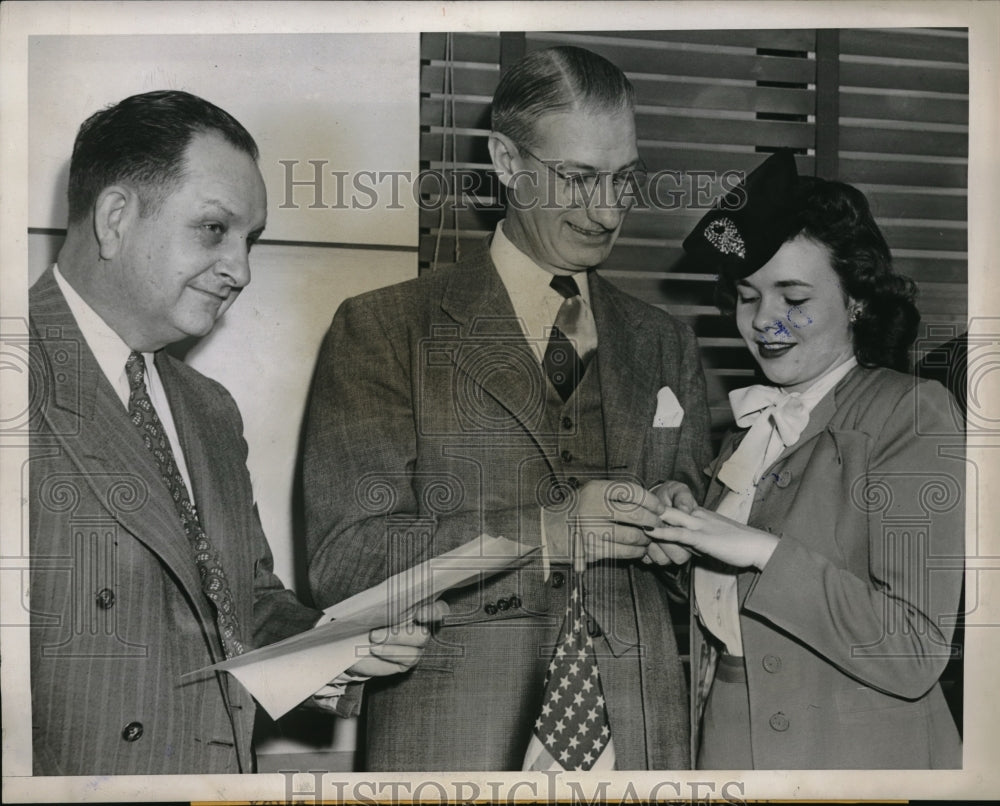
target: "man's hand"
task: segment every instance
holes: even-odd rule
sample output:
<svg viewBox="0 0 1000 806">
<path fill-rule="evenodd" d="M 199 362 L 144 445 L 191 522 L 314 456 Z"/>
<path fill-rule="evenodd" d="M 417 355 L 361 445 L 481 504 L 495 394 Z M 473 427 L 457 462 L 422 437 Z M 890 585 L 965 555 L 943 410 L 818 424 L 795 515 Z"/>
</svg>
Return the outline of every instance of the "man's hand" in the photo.
<svg viewBox="0 0 1000 806">
<path fill-rule="evenodd" d="M 682 482 L 676 481 L 667 481 L 652 490 L 663 505 L 661 512 L 668 507 L 678 509 L 687 514 L 692 514 L 698 507 L 697 501 L 688 486 Z"/>
<path fill-rule="evenodd" d="M 448 612 L 448 604 L 439 600 L 425 606 L 409 621 L 391 627 L 372 630 L 369 634 L 370 655 L 360 660 L 347 670 L 349 674 L 365 677 L 386 676 L 406 671 L 416 665 L 431 634 L 430 625 L 441 620 Z"/>
<path fill-rule="evenodd" d="M 592 563 L 605 559 L 638 559 L 645 556 L 650 539 L 644 530 L 662 525 L 659 515 L 664 507 L 658 497 L 634 483 L 623 481 L 593 480 L 571 494 L 571 498 L 564 507 L 543 509 L 547 549 L 552 562 L 569 563 L 572 557 L 572 540 L 574 532 L 579 533 L 585 563 Z"/>
<path fill-rule="evenodd" d="M 697 508 L 697 502 L 687 485 L 678 481 L 668 481 L 656 487 L 652 491 L 662 503 L 665 509 L 670 508 L 676 509 L 686 514 L 692 514 Z M 647 547 L 646 554 L 643 558 L 643 562 L 647 564 L 656 564 L 661 566 L 682 565 L 690 560 L 692 553 L 686 548 L 678 544 L 664 543 L 653 540 Z"/>
</svg>

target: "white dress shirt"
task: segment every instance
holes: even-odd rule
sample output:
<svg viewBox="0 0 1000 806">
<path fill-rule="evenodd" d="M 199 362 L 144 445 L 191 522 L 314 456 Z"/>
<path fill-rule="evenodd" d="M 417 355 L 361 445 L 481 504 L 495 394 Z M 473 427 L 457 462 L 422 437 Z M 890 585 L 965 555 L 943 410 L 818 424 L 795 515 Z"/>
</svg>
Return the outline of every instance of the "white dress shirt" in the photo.
<svg viewBox="0 0 1000 806">
<path fill-rule="evenodd" d="M 562 295 L 550 286 L 553 274 L 537 265 L 531 258 L 515 246 L 503 232 L 503 220 L 497 226 L 490 248 L 491 257 L 509 297 L 524 334 L 538 362 L 542 363 L 552 328 L 564 299 Z M 588 273 L 580 271 L 573 274 L 585 306 L 590 307 Z"/>
<path fill-rule="evenodd" d="M 130 389 L 125 367 L 132 350 L 121 338 L 75 290 L 63 276 L 56 265 L 53 273 L 87 345 L 95 357 L 102 372 L 114 389 L 126 411 L 130 395 Z M 168 437 L 176 464 L 194 505 L 193 489 L 167 396 L 156 367 L 153 353 L 143 353 L 147 392 Z"/>
<path fill-rule="evenodd" d="M 87 345 L 95 357 L 99 366 L 127 410 L 130 391 L 125 365 L 132 351 L 121 338 L 72 287 L 55 265 L 54 276 Z M 156 369 L 153 353 L 142 353 L 145 366 L 147 392 L 168 437 L 177 467 L 183 478 L 193 505 L 193 490 L 170 407 L 161 379 Z M 334 711 L 347 683 L 366 681 L 367 677 L 344 672 L 313 696 L 312 703 L 324 710 Z"/>
</svg>

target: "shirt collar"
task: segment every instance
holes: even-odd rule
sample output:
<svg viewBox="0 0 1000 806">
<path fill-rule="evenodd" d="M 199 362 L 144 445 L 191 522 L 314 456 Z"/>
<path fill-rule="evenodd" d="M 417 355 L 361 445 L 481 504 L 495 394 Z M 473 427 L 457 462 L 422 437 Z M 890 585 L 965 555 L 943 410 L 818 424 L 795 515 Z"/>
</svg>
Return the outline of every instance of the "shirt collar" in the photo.
<svg viewBox="0 0 1000 806">
<path fill-rule="evenodd" d="M 562 298 L 549 284 L 552 278 L 552 273 L 540 267 L 525 253 L 518 248 L 506 235 L 501 221 L 497 226 L 490 248 L 491 257 L 504 285 L 513 302 L 515 296 L 528 300 L 551 295 L 561 304 Z M 580 290 L 581 297 L 589 306 L 590 300 L 588 276 L 590 272 L 576 272 L 572 273 Z M 515 300 L 515 312 L 519 308 Z"/>
<path fill-rule="evenodd" d="M 55 279 L 80 330 L 87 345 L 93 354 L 100 368 L 124 404 L 128 404 L 129 388 L 124 366 L 132 350 L 122 339 L 78 293 L 55 265 L 53 272 Z M 153 353 L 143 353 L 147 367 L 153 365 Z"/>
</svg>

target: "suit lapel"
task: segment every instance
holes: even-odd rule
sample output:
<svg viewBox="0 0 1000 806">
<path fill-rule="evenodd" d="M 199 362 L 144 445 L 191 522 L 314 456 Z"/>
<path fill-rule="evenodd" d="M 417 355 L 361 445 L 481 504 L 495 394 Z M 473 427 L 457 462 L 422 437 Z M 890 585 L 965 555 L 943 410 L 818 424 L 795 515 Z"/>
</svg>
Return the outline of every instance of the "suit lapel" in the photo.
<svg viewBox="0 0 1000 806">
<path fill-rule="evenodd" d="M 537 439 L 540 433 L 553 433 L 552 425 L 547 423 L 546 399 L 547 381 L 535 355 L 527 343 L 507 292 L 488 254 L 484 253 L 479 259 L 453 274 L 442 298 L 442 309 L 463 327 L 460 347 L 451 354 L 457 369 L 495 400 Z M 538 442 L 538 446 L 553 468 L 555 446 Z M 502 362 L 480 360 L 489 357 L 480 352 L 485 348 L 494 350 L 493 358 L 502 357 Z M 508 366 L 510 371 L 494 371 Z"/>
<path fill-rule="evenodd" d="M 838 400 L 842 400 L 849 390 L 855 387 L 862 374 L 856 366 L 828 392 L 817 404 L 810 413 L 809 422 L 797 441 L 792 445 L 784 449 L 775 462 L 775 464 L 782 462 L 787 458 L 805 446 L 828 427 L 838 408 Z"/>
<path fill-rule="evenodd" d="M 654 418 L 659 377 L 650 367 L 659 366 L 653 328 L 643 326 L 642 317 L 636 313 L 634 306 L 622 305 L 621 292 L 594 272 L 590 274 L 591 305 L 598 333 L 597 357 L 604 417 L 608 470 L 627 469 L 636 472 L 646 433 Z"/>
<path fill-rule="evenodd" d="M 214 616 L 201 589 L 199 576 L 175 507 L 153 457 L 144 445 L 114 389 L 105 377 L 75 321 L 50 270 L 32 287 L 30 309 L 34 336 L 44 368 L 44 377 L 39 379 L 50 393 L 41 403 L 43 415 L 58 443 L 105 510 L 139 541 L 160 558 L 181 585 L 203 620 L 214 625 Z M 66 349 L 76 353 L 73 361 L 63 357 Z"/>
<path fill-rule="evenodd" d="M 799 438 L 794 444 L 785 448 L 768 470 L 777 466 L 807 446 L 829 426 L 838 409 L 838 400 L 842 403 L 851 390 L 855 389 L 863 375 L 859 368 L 855 367 L 828 392 L 816 405 L 810 413 L 809 421 Z M 740 574 L 738 579 L 739 599 L 741 607 L 752 587 L 753 582 L 760 575 L 755 571 L 748 571 Z M 757 507 L 756 502 L 750 516 L 752 520 Z"/>
</svg>

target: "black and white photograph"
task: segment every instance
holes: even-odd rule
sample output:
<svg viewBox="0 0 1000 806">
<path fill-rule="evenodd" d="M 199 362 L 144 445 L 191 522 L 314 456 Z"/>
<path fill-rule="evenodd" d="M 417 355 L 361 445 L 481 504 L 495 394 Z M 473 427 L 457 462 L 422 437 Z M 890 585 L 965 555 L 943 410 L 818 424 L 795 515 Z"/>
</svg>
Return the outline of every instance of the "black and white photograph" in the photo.
<svg viewBox="0 0 1000 806">
<path fill-rule="evenodd" d="M 748 802 L 759 798 L 986 799 L 1000 792 L 994 760 L 1000 707 L 995 691 L 1000 553 L 990 497 L 998 441 L 1000 192 L 1000 2 L 458 2 L 9 2 L 0 7 L 0 353 L 0 627 L 4 802 Z"/>
</svg>

